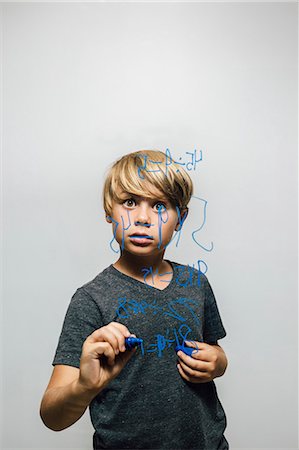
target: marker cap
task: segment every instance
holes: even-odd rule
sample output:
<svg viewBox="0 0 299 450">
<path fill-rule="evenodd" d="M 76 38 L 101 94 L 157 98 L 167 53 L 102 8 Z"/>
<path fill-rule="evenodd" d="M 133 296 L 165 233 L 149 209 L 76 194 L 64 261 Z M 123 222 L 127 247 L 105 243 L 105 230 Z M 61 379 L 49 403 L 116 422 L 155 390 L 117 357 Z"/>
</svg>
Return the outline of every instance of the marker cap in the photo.
<svg viewBox="0 0 299 450">
<path fill-rule="evenodd" d="M 130 350 L 134 348 L 143 343 L 143 339 L 132 337 L 127 337 L 129 338 L 125 338 L 125 347 L 128 349 L 126 350 Z"/>
</svg>

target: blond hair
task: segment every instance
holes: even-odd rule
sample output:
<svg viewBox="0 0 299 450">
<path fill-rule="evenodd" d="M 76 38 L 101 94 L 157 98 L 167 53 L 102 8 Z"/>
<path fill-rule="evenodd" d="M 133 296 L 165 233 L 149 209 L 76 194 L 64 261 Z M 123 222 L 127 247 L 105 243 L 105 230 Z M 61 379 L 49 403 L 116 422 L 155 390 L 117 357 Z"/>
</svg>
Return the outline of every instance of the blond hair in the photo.
<svg viewBox="0 0 299 450">
<path fill-rule="evenodd" d="M 186 208 L 190 200 L 193 193 L 193 184 L 189 175 L 180 165 L 175 163 L 171 158 L 161 151 L 157 150 L 140 150 L 125 155 L 116 161 L 110 168 L 105 180 L 103 191 L 103 204 L 106 215 L 110 216 L 112 211 L 112 206 L 113 200 L 119 201 L 121 200 L 117 195 L 117 188 L 127 192 L 133 194 L 150 198 L 156 194 L 154 187 L 165 194 L 173 206 L 178 206 L 180 210 Z"/>
</svg>

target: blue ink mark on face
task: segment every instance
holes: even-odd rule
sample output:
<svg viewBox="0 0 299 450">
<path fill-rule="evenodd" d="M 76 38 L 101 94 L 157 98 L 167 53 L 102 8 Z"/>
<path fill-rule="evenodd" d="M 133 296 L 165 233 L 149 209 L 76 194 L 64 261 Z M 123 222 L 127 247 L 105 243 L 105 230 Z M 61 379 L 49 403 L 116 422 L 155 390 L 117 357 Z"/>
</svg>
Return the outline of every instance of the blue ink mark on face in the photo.
<svg viewBox="0 0 299 450">
<path fill-rule="evenodd" d="M 165 223 L 163 224 L 167 223 L 169 217 L 168 214 L 167 210 L 164 206 L 160 206 L 158 209 L 158 224 L 159 238 L 159 242 L 157 247 L 160 249 L 162 244 L 162 224 Z M 161 213 L 165 211 L 167 215 L 167 216 L 165 221 L 164 221 Z M 164 211 L 163 210 L 164 207 Z"/>
<path fill-rule="evenodd" d="M 129 212 L 127 209 L 128 221 L 129 223 L 127 227 L 124 226 L 124 222 L 123 217 L 121 214 L 122 226 L 122 242 L 121 247 L 123 251 L 124 249 L 124 231 L 128 230 L 131 226 L 131 221 L 130 217 Z"/>
<path fill-rule="evenodd" d="M 117 229 L 119 225 L 119 222 L 115 220 L 110 216 L 107 216 L 107 219 L 111 220 L 115 225 L 116 223 L 116 226 L 113 231 L 113 237 L 109 244 L 110 248 L 116 253 L 119 253 L 121 249 L 115 250 L 114 249 L 112 246 L 113 241 L 117 239 L 115 239 Z"/>
<path fill-rule="evenodd" d="M 187 209 L 183 216 L 183 218 L 180 211 L 180 209 L 177 205 L 176 207 L 177 215 L 178 215 L 179 225 L 179 229 L 175 231 L 175 233 L 171 239 L 165 247 L 165 248 L 169 246 L 174 239 L 178 236 L 178 241 L 177 239 L 176 248 L 178 245 L 178 243 L 180 239 L 182 227 L 183 224 L 186 219 L 188 212 L 188 210 Z"/>
</svg>

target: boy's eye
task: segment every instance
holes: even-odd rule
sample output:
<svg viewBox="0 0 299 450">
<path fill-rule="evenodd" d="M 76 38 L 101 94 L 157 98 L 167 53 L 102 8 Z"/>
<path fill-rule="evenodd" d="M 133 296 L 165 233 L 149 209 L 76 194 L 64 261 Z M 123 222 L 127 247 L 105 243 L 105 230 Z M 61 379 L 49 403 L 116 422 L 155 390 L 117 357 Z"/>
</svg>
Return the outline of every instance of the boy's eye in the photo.
<svg viewBox="0 0 299 450">
<path fill-rule="evenodd" d="M 133 207 L 136 203 L 134 199 L 130 198 L 131 199 L 127 199 L 122 203 L 126 206 L 129 207 Z"/>
<path fill-rule="evenodd" d="M 154 208 L 157 210 L 155 211 L 159 211 L 162 212 L 166 210 L 166 205 L 162 202 L 157 202 L 154 206 Z"/>
</svg>

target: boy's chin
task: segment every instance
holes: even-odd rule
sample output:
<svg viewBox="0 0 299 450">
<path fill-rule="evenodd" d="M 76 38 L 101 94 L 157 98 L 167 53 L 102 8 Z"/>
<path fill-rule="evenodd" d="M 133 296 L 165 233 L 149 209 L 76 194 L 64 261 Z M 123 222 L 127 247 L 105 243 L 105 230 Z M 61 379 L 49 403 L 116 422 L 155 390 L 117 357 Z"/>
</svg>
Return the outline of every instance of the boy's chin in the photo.
<svg viewBox="0 0 299 450">
<path fill-rule="evenodd" d="M 161 247 L 162 248 L 158 248 L 156 245 L 155 247 L 148 245 L 135 245 L 125 246 L 123 249 L 120 244 L 120 246 L 121 254 L 128 253 L 129 253 L 135 256 L 152 256 L 161 254 L 165 249 Z"/>
</svg>

